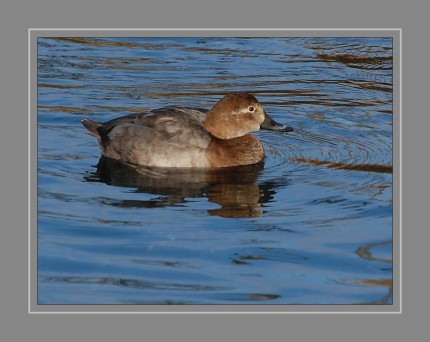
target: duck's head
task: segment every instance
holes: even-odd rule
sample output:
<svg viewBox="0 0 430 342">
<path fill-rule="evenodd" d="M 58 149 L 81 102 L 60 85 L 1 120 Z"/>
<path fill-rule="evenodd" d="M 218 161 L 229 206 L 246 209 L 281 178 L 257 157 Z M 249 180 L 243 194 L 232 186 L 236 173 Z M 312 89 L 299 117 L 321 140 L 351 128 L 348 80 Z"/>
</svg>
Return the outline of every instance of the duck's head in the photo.
<svg viewBox="0 0 430 342">
<path fill-rule="evenodd" d="M 294 131 L 291 127 L 283 125 L 278 123 L 268 116 L 262 106 L 254 96 L 248 93 L 242 92 L 232 92 L 223 97 L 208 113 L 204 123 L 205 128 L 214 136 L 220 139 L 231 139 L 239 137 L 251 132 L 259 130 L 260 128 L 270 130 L 286 132 Z"/>
</svg>

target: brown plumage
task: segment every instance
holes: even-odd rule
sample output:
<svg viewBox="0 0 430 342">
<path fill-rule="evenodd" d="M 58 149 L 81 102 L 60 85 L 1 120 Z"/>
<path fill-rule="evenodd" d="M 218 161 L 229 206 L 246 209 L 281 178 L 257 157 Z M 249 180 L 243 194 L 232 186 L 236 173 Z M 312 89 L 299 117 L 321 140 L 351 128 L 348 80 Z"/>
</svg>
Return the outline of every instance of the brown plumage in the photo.
<svg viewBox="0 0 430 342">
<path fill-rule="evenodd" d="M 254 96 L 242 92 L 228 93 L 209 111 L 199 108 L 172 106 L 121 117 L 102 123 L 87 119 L 81 120 L 89 133 L 97 138 L 102 154 L 107 157 L 120 160 L 127 164 L 164 167 L 224 167 L 253 164 L 262 160 L 264 156 L 264 150 L 260 141 L 248 133 L 262 128 L 287 132 L 293 130 L 289 127 L 280 125 L 268 117 L 261 105 Z"/>
</svg>

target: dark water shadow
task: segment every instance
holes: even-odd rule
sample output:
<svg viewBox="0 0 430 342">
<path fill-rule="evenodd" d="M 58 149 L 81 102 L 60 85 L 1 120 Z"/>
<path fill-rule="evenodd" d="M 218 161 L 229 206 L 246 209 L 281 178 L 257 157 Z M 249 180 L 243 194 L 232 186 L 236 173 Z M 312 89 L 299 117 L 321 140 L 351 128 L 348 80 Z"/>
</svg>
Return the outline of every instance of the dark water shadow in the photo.
<svg viewBox="0 0 430 342">
<path fill-rule="evenodd" d="M 263 214 L 263 204 L 273 200 L 277 187 L 287 185 L 288 181 L 286 178 L 280 178 L 258 184 L 257 181 L 264 167 L 264 163 L 229 168 L 215 169 L 192 169 L 170 168 L 138 167 L 126 165 L 120 162 L 101 156 L 95 172 L 83 178 L 89 182 L 101 182 L 113 186 L 136 188 L 135 192 L 159 195 L 157 199 L 145 200 L 127 200 L 109 201 L 109 204 L 119 207 L 136 208 L 147 208 L 177 206 L 188 202 L 190 198 L 207 198 L 210 202 L 220 205 L 220 208 L 207 210 L 209 214 L 222 217 L 235 218 L 258 217 Z"/>
</svg>

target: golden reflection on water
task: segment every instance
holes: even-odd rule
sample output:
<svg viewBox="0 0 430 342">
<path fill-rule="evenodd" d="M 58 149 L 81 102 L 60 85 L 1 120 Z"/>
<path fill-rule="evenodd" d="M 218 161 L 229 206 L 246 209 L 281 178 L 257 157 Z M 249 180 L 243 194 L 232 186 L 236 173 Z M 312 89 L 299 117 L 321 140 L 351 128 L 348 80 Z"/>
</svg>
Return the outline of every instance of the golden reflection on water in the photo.
<svg viewBox="0 0 430 342">
<path fill-rule="evenodd" d="M 316 54 L 316 57 L 329 62 L 338 62 L 350 65 L 351 64 L 371 64 L 380 65 L 388 62 L 392 63 L 392 56 L 370 56 L 360 55 L 344 54 Z"/>
<path fill-rule="evenodd" d="M 365 304 L 388 304 L 393 295 L 393 280 L 391 279 L 365 279 L 360 282 L 361 285 L 377 287 L 383 287 L 387 288 L 388 292 L 381 300 L 374 301 L 369 303 L 362 303 Z"/>
<path fill-rule="evenodd" d="M 121 41 L 117 40 L 115 41 L 103 40 L 99 40 L 95 38 L 77 37 L 55 37 L 51 38 L 58 41 L 62 41 L 72 43 L 91 45 L 97 47 L 108 47 L 108 46 L 124 48 L 150 48 L 154 46 L 153 44 L 137 43 L 133 42 Z"/>
<path fill-rule="evenodd" d="M 216 184 L 211 186 L 208 193 L 208 198 L 210 202 L 219 204 L 222 208 L 208 210 L 209 214 L 227 218 L 254 217 L 258 217 L 262 215 L 260 199 L 262 196 L 260 189 L 256 184 Z"/>
<path fill-rule="evenodd" d="M 356 254 L 361 258 L 368 261 L 373 262 L 380 262 L 391 265 L 391 268 L 393 262 L 392 258 L 385 258 L 374 255 L 371 250 L 378 247 L 385 246 L 392 246 L 392 241 L 383 241 L 381 242 L 369 243 L 357 249 Z M 386 287 L 388 290 L 388 294 L 379 301 L 370 304 L 386 304 L 393 295 L 393 278 L 387 279 L 380 279 L 364 279 L 358 282 L 361 284 L 367 286 L 382 287 Z"/>
<path fill-rule="evenodd" d="M 387 173 L 392 174 L 394 168 L 390 165 L 368 164 L 352 164 L 326 161 L 322 160 L 307 158 L 296 158 L 295 160 L 298 162 L 302 162 L 314 165 L 325 165 L 329 168 L 347 170 L 359 171 L 368 172 Z"/>
<path fill-rule="evenodd" d="M 118 161 L 101 157 L 95 174 L 90 177 L 86 177 L 87 181 L 100 181 L 110 185 L 118 186 L 135 187 L 140 191 L 161 196 L 166 198 L 158 200 L 158 206 L 168 206 L 186 202 L 187 198 L 200 197 L 206 195 L 209 201 L 220 206 L 220 208 L 206 210 L 211 215 L 228 218 L 245 218 L 258 217 L 262 215 L 261 202 L 266 198 L 271 198 L 269 187 L 260 187 L 256 182 L 260 172 L 263 168 L 263 163 L 259 164 L 218 170 L 180 169 L 170 169 L 127 166 Z M 124 207 L 152 207 L 157 206 L 153 201 L 142 201 L 136 200 L 132 202 L 128 201 L 116 202 L 112 205 Z"/>
<path fill-rule="evenodd" d="M 377 286 L 392 287 L 393 285 L 393 280 L 391 279 L 368 279 L 362 281 L 362 284 L 372 286 Z"/>
</svg>

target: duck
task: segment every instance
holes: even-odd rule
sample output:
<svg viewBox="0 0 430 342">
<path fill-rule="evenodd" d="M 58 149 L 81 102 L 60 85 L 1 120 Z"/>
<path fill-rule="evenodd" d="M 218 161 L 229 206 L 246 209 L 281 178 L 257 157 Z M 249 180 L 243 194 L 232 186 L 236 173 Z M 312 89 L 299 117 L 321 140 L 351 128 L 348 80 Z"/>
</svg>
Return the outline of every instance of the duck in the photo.
<svg viewBox="0 0 430 342">
<path fill-rule="evenodd" d="M 102 123 L 89 119 L 85 119 L 81 121 L 89 134 L 97 138 L 101 154 L 105 157 L 120 161 L 125 164 L 137 166 L 169 168 L 221 168 L 257 164 L 265 158 L 265 151 L 261 141 L 250 133 L 263 129 L 281 132 L 291 132 L 294 128 L 278 123 L 268 115 L 254 95 L 246 92 L 230 92 L 221 99 L 209 110 L 205 109 L 180 106 L 169 106 L 127 115 Z"/>
</svg>

